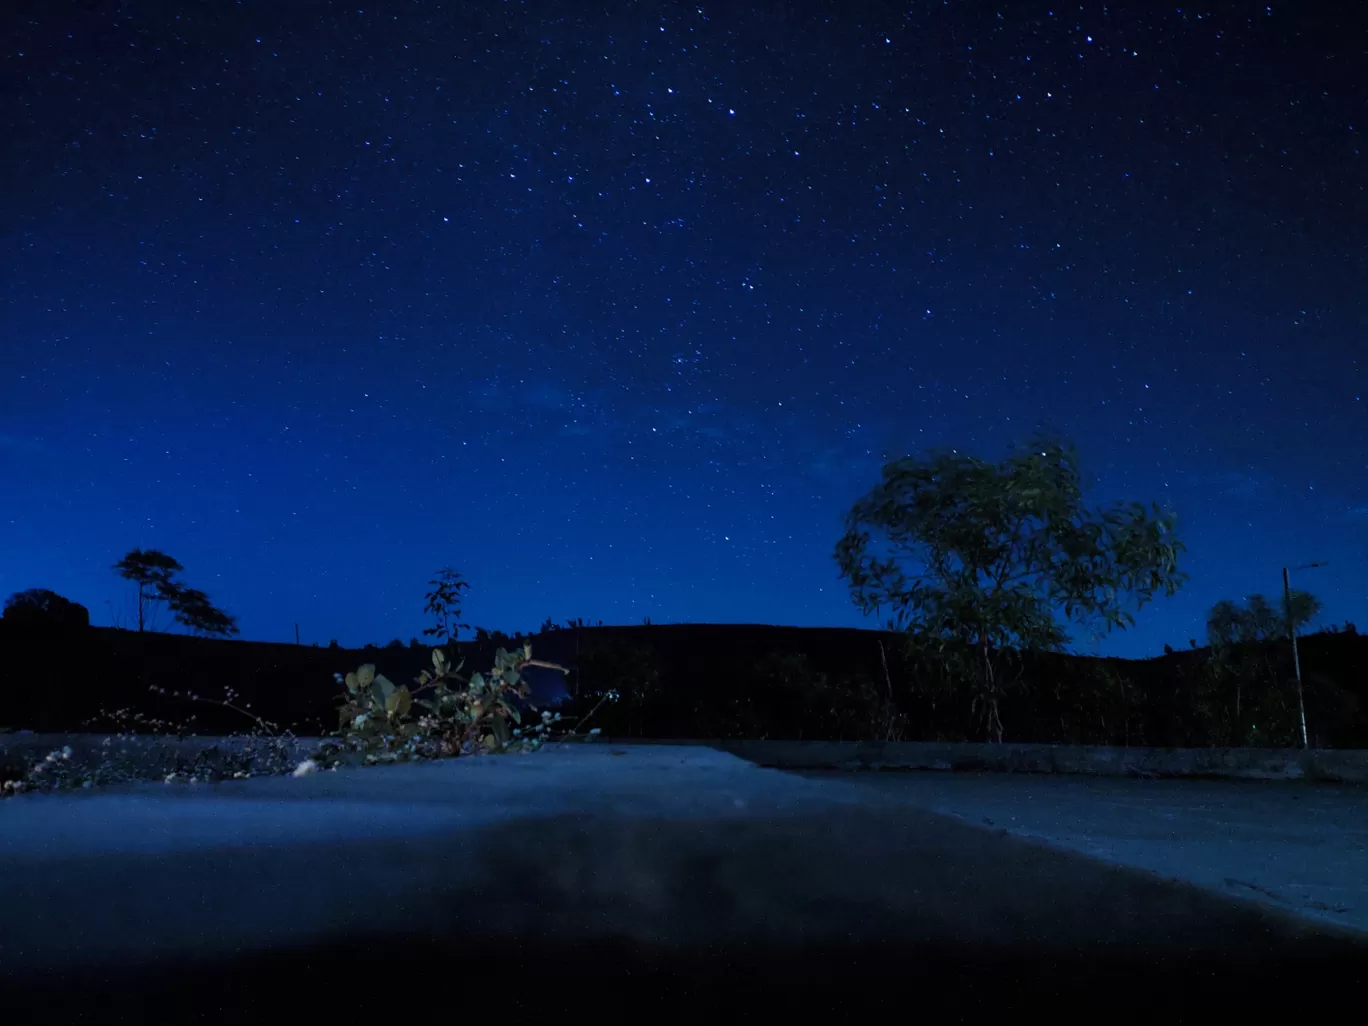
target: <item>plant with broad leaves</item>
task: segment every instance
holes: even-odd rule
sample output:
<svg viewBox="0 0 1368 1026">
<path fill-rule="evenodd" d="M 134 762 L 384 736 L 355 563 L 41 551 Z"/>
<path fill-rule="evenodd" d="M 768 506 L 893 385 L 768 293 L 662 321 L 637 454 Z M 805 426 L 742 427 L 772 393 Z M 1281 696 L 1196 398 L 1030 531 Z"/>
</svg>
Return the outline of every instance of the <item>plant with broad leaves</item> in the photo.
<svg viewBox="0 0 1368 1026">
<path fill-rule="evenodd" d="M 189 767 L 180 759 L 169 774 L 162 763 L 155 776 L 169 783 L 290 773 L 293 777 L 353 764 L 353 754 L 365 765 L 476 754 L 536 751 L 547 741 L 594 740 L 600 728 L 582 729 L 605 702 L 619 700 L 616 692 L 607 693 L 590 713 L 553 736 L 562 714 L 543 710 L 530 726 L 522 726 L 523 712 L 512 699 L 531 695 L 521 673 L 529 665 L 567 672 L 564 667 L 532 659 L 530 644 L 512 653 L 499 649 L 492 671 L 464 680 L 440 649 L 433 650 L 433 670 L 421 672 L 415 689 L 395 685 L 369 664 L 337 679 L 346 686 L 346 699 L 339 712 L 339 729 L 302 762 L 296 758 L 292 734 L 279 735 L 272 724 L 229 700 L 217 702 L 189 693 L 172 692 L 175 697 L 218 705 L 255 720 L 258 727 L 241 753 L 206 752 Z M 0 799 L 27 791 L 92 786 L 144 778 L 150 767 L 122 763 L 68 767 L 71 752 L 56 751 L 11 781 L 0 771 Z M 428 711 L 415 722 L 409 718 L 414 706 Z M 413 697 L 431 688 L 431 698 Z M 176 728 L 177 738 L 184 738 L 185 728 Z"/>
<path fill-rule="evenodd" d="M 464 660 L 452 666 L 442 648 L 432 649 L 433 670 L 425 670 L 415 679 L 416 689 L 394 684 L 368 663 L 342 678 L 347 694 L 338 714 L 342 748 L 365 750 L 367 761 L 393 761 L 416 757 L 435 757 L 536 748 L 537 738 L 523 736 L 521 712 L 514 699 L 528 700 L 531 692 L 522 671 L 531 665 L 567 672 L 564 667 L 532 659 L 530 643 L 511 653 L 500 647 L 489 675 L 474 673 L 468 680 L 459 676 Z M 409 717 L 415 706 L 427 711 L 415 721 Z M 430 689 L 431 698 L 414 697 Z"/>
</svg>

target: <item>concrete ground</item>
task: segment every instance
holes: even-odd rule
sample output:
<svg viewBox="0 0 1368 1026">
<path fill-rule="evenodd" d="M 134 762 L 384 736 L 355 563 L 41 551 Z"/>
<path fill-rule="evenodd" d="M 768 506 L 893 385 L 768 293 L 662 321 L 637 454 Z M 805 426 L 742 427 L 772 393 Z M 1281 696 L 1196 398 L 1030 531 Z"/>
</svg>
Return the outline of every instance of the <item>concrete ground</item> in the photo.
<svg viewBox="0 0 1368 1026">
<path fill-rule="evenodd" d="M 1149 780 L 1064 776 L 909 772 L 869 773 L 805 772 L 799 775 L 816 780 L 836 778 L 877 798 L 940 813 L 1054 847 L 1204 887 L 1218 894 L 1249 899 L 1308 919 L 1368 932 L 1368 792 L 1361 788 L 1272 781 Z"/>
<path fill-rule="evenodd" d="M 1364 915 L 1366 794 L 1308 785 L 895 774 L 784 773 L 701 747 L 553 746 L 539 753 L 197 785 L 139 784 L 83 793 L 25 795 L 0 803 L 0 1014 L 5 1022 L 292 1022 L 330 1012 L 409 1019 L 423 1011 L 666 1021 L 821 1014 L 825 1020 L 931 1011 L 960 1020 L 1020 1011 L 1085 1007 L 1111 1018 L 1298 1008 L 1358 993 L 1368 976 Z"/>
</svg>

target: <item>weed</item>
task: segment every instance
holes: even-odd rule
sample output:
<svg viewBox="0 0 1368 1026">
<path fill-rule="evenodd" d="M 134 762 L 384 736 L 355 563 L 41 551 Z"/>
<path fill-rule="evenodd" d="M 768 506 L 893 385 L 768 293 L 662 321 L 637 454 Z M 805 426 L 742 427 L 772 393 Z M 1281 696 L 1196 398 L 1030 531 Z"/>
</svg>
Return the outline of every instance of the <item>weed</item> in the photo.
<svg viewBox="0 0 1368 1026">
<path fill-rule="evenodd" d="M 562 715 L 535 708 L 523 672 L 528 665 L 568 672 L 561 666 L 532 659 L 530 643 L 511 653 L 499 648 L 491 672 L 463 678 L 441 648 L 432 649 L 433 669 L 415 678 L 416 687 L 396 686 L 368 663 L 337 680 L 346 688 L 337 731 L 330 734 L 310 756 L 299 759 L 299 739 L 238 704 L 231 689 L 221 701 L 172 690 L 170 696 L 220 706 L 256 722 L 251 734 L 229 736 L 230 746 L 212 745 L 190 754 L 180 743 L 196 737 L 189 729 L 195 717 L 176 727 L 123 709 L 104 715 L 126 726 L 87 752 L 63 746 L 31 765 L 15 768 L 0 767 L 0 797 L 35 791 L 82 789 L 148 780 L 193 784 L 266 775 L 302 775 L 341 767 L 471 755 L 537 751 L 547 742 L 593 741 L 600 730 L 582 728 L 606 701 L 617 701 L 617 692 L 608 692 L 588 714 L 557 733 Z M 175 736 L 150 739 L 127 728 L 167 729 Z M 521 704 L 538 718 L 524 725 Z M 425 711 L 413 720 L 414 706 Z M 153 686 L 149 690 L 165 695 L 167 691 Z"/>
</svg>

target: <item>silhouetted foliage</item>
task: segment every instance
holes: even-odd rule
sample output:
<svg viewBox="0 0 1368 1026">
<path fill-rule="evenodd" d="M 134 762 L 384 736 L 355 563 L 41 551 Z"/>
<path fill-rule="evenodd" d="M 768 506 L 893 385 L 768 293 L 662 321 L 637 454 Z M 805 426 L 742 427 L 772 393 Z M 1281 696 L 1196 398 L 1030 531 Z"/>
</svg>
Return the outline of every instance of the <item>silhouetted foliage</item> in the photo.
<svg viewBox="0 0 1368 1026">
<path fill-rule="evenodd" d="M 1210 609 L 1207 620 L 1209 659 L 1197 687 L 1199 715 L 1206 721 L 1209 732 L 1223 744 L 1279 747 L 1300 744 L 1300 713 L 1297 697 L 1290 634 L 1307 626 L 1321 611 L 1321 602 L 1309 592 L 1294 590 L 1274 604 L 1261 594 L 1250 595 L 1243 603 L 1223 599 Z M 1306 702 L 1322 711 L 1341 703 L 1340 687 L 1321 672 L 1312 660 L 1305 668 Z"/>
<path fill-rule="evenodd" d="M 591 711 L 610 689 L 619 691 L 619 701 L 604 701 L 592 718 L 606 737 L 965 741 L 982 739 L 982 723 L 968 689 L 904 652 L 898 633 L 866 630 L 684 624 L 583 628 L 579 642 L 580 698 L 545 695 L 570 721 Z M 136 730 L 153 731 L 152 720 L 184 722 L 187 703 L 169 695 L 177 689 L 215 698 L 233 690 L 237 704 L 305 737 L 336 726 L 334 674 L 372 660 L 397 681 L 408 680 L 432 663 L 426 651 L 377 651 L 373 660 L 336 649 L 153 633 L 142 635 L 98 626 L 61 641 L 60 651 L 43 635 L 0 618 L 0 643 L 6 655 L 8 677 L 26 684 L 8 691 L 4 723 L 16 729 L 57 732 L 105 729 L 109 720 L 89 721 L 101 711 L 125 709 L 146 716 Z M 1214 744 L 1282 743 L 1261 718 L 1252 737 L 1223 732 L 1230 719 L 1234 692 L 1206 693 L 1210 651 L 1204 648 L 1145 660 L 1100 659 L 1061 653 L 1021 653 L 1022 686 L 1002 695 L 1006 742 L 1205 747 Z M 1325 632 L 1300 639 L 1311 745 L 1330 748 L 1368 747 L 1368 639 Z M 204 735 L 242 730 L 240 714 L 197 704 L 195 730 Z M 452 657 L 479 666 L 499 647 L 517 647 L 506 638 L 481 649 L 466 641 Z M 544 654 L 551 657 L 555 638 L 565 666 L 575 657 L 575 640 L 563 631 L 544 640 Z M 1290 646 L 1277 640 L 1270 651 L 1286 681 L 1290 672 Z M 559 692 L 561 680 L 547 680 L 527 669 L 533 688 Z M 1295 719 L 1287 719 L 1286 743 L 1294 744 Z M 899 717 L 885 715 L 894 701 Z"/>
<path fill-rule="evenodd" d="M 1279 600 L 1276 607 L 1262 594 L 1255 594 L 1248 597 L 1244 605 L 1228 600 L 1222 600 L 1213 606 L 1207 617 L 1208 642 L 1212 647 L 1288 638 L 1291 631 L 1304 629 L 1322 610 L 1322 603 L 1312 594 L 1299 590 L 1292 590 L 1289 595 Z"/>
<path fill-rule="evenodd" d="M 19 625 L 41 628 L 79 629 L 89 627 L 89 613 L 85 606 L 74 602 L 48 589 L 34 588 L 12 594 L 4 603 L 3 617 L 6 621 Z"/>
<path fill-rule="evenodd" d="M 167 591 L 165 598 L 173 613 L 175 620 L 194 634 L 209 636 L 227 636 L 240 634 L 235 618 L 214 606 L 206 594 L 198 589 L 177 585 L 174 590 Z"/>
<path fill-rule="evenodd" d="M 173 558 L 157 550 L 143 550 L 135 548 L 114 565 L 115 571 L 122 577 L 135 583 L 137 587 L 137 612 L 139 632 L 152 628 L 152 623 L 157 607 L 166 601 L 165 591 L 175 588 L 174 577 L 185 569 Z"/>
<path fill-rule="evenodd" d="M 151 630 L 156 610 L 163 605 L 169 608 L 177 622 L 196 634 L 224 636 L 238 634 L 235 618 L 213 605 L 205 592 L 189 587 L 176 578 L 184 569 L 178 561 L 161 551 L 133 549 L 113 566 L 121 577 L 135 583 L 137 587 L 138 631 Z"/>
<path fill-rule="evenodd" d="M 431 589 L 426 595 L 424 611 L 436 617 L 436 623 L 423 631 L 424 636 L 435 636 L 444 644 L 448 644 L 456 638 L 460 628 L 470 625 L 456 622 L 460 615 L 461 590 L 470 587 L 460 573 L 448 567 L 438 571 L 434 579 L 428 582 Z"/>
</svg>

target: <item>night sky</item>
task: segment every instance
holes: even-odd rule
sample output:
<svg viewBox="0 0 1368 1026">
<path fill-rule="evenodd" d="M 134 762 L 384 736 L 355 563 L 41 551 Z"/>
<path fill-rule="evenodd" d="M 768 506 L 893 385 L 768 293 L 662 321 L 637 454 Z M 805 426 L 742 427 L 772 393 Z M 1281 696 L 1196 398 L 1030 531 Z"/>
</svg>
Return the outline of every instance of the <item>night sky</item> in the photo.
<svg viewBox="0 0 1368 1026">
<path fill-rule="evenodd" d="M 4 0 L 0 35 L 0 594 L 44 586 L 88 606 L 94 623 L 129 623 L 130 592 L 109 567 L 133 546 L 167 550 L 253 640 L 359 644 L 419 635 L 427 579 L 448 564 L 469 580 L 463 620 L 493 629 L 534 631 L 544 619 L 880 626 L 855 608 L 831 558 L 845 511 L 877 481 L 884 460 L 947 445 L 995 460 L 1040 427 L 1071 436 L 1095 482 L 1088 499 L 1160 501 L 1178 511 L 1190 584 L 1142 611 L 1135 629 L 1076 649 L 1142 657 L 1204 637 L 1204 613 L 1217 599 L 1280 591 L 1282 566 L 1329 560 L 1292 580 L 1325 601 L 1324 622 L 1368 624 L 1368 32 L 1345 13 L 1357 5 L 942 3 L 321 2 Z"/>
</svg>

